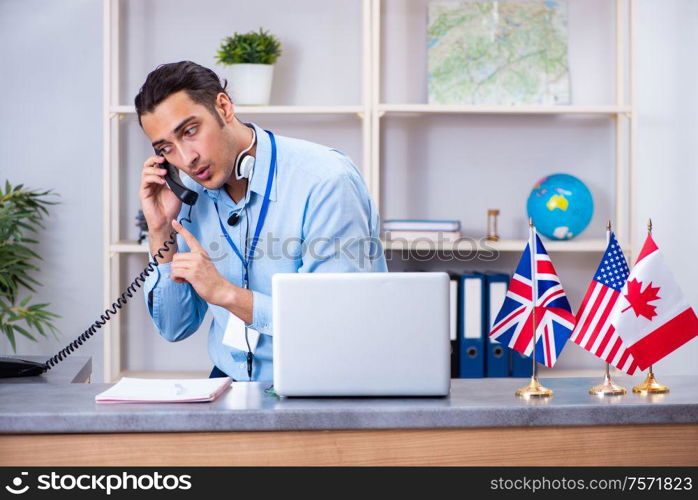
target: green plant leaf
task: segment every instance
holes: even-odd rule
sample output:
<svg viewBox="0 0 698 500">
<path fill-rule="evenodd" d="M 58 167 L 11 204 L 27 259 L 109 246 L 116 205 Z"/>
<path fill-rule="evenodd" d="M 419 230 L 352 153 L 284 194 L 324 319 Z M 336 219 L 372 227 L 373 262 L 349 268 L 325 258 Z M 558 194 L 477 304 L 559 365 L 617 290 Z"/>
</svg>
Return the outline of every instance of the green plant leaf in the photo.
<svg viewBox="0 0 698 500">
<path fill-rule="evenodd" d="M 14 333 L 12 329 L 9 325 L 3 325 L 3 330 L 8 339 L 9 340 L 13 350 L 16 354 L 16 342 Z"/>
<path fill-rule="evenodd" d="M 36 322 L 35 321 L 34 326 L 40 334 L 44 337 L 48 337 L 43 328 L 42 324 L 40 322 Z"/>
<path fill-rule="evenodd" d="M 56 328 L 53 324 L 53 319 L 59 316 L 47 310 L 49 305 L 45 303 L 31 305 L 32 295 L 28 294 L 22 298 L 19 305 L 14 306 L 21 288 L 36 294 L 35 288 L 43 285 L 31 274 L 41 272 L 36 263 L 43 259 L 30 245 L 36 245 L 39 241 L 26 235 L 31 234 L 39 234 L 44 227 L 43 220 L 49 213 L 47 208 L 58 203 L 50 198 L 58 195 L 50 190 L 29 190 L 22 184 L 13 187 L 7 178 L 4 184 L 4 192 L 0 187 L 0 332 L 5 335 L 16 353 L 15 334 L 20 334 L 36 342 L 36 336 L 15 322 L 24 321 L 30 329 L 35 329 L 45 336 L 47 328 L 55 335 Z"/>
<path fill-rule="evenodd" d="M 32 292 L 36 293 L 36 290 L 24 280 L 16 276 L 15 277 L 15 281 L 20 284 L 25 288 Z"/>
<path fill-rule="evenodd" d="M 242 63 L 269 64 L 274 64 L 281 54 L 281 45 L 277 38 L 260 28 L 258 32 L 251 31 L 247 33 L 241 34 L 236 32 L 233 36 L 224 38 L 216 54 L 216 59 L 218 63 L 228 65 Z"/>
<path fill-rule="evenodd" d="M 37 341 L 36 337 L 32 336 L 28 331 L 18 325 L 13 325 L 14 330 L 18 331 L 21 334 L 26 337 L 35 342 Z"/>
</svg>

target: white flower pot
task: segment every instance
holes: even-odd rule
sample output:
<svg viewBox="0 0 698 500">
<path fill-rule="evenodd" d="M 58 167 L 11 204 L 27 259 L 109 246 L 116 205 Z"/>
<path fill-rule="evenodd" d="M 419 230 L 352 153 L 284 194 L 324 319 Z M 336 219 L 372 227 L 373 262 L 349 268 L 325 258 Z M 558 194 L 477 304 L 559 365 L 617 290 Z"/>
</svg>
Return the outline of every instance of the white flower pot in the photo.
<svg viewBox="0 0 698 500">
<path fill-rule="evenodd" d="M 273 65 L 263 64 L 235 64 L 228 66 L 231 84 L 230 91 L 233 103 L 239 105 L 265 105 L 269 104 L 270 95 L 273 75 Z"/>
</svg>

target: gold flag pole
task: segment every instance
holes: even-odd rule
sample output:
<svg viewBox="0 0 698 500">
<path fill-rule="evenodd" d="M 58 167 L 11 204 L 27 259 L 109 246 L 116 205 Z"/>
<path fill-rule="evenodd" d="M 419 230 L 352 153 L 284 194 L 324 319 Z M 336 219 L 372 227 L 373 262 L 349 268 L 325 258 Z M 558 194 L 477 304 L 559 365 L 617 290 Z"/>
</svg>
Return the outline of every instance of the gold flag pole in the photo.
<svg viewBox="0 0 698 500">
<path fill-rule="evenodd" d="M 660 383 L 655 379 L 652 365 L 649 366 L 649 371 L 644 382 L 638 385 L 633 387 L 633 392 L 638 393 L 642 395 L 655 394 L 663 394 L 669 392 L 669 387 Z"/>
<path fill-rule="evenodd" d="M 669 392 L 669 387 L 660 383 L 655 379 L 652 365 L 650 365 L 648 373 L 643 383 L 633 387 L 633 393 L 638 393 L 642 395 L 655 394 L 661 394 Z M 648 221 L 648 233 L 652 235 L 652 222 L 650 218 Z"/>
<path fill-rule="evenodd" d="M 616 384 L 611 380 L 610 371 L 610 364 L 606 360 L 604 378 L 603 382 L 594 386 L 589 389 L 589 394 L 602 397 L 605 396 L 610 396 L 625 395 L 628 391 L 623 387 Z M 607 246 L 610 242 L 611 228 L 611 221 L 609 220 L 607 224 Z"/>
<path fill-rule="evenodd" d="M 519 389 L 515 393 L 517 397 L 521 397 L 526 399 L 552 397 L 553 391 L 545 387 L 539 383 L 537 376 L 536 347 L 536 331 L 537 327 L 536 320 L 536 309 L 538 290 L 537 292 L 536 271 L 536 259 L 535 261 L 536 250 L 535 227 L 534 229 L 532 218 L 529 218 L 529 249 L 531 256 L 531 271 L 532 293 L 532 331 L 533 342 L 532 363 L 533 363 L 531 379 L 527 385 Z"/>
</svg>

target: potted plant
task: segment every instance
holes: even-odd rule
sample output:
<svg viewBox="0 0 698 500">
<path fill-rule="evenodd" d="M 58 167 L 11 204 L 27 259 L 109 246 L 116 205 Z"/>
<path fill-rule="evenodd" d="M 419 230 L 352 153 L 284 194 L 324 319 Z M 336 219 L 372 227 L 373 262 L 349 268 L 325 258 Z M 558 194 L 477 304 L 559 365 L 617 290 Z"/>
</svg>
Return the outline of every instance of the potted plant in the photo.
<svg viewBox="0 0 698 500">
<path fill-rule="evenodd" d="M 27 237 L 27 233 L 38 233 L 37 228 L 45 229 L 41 221 L 48 212 L 45 206 L 56 204 L 45 199 L 52 191 L 28 191 L 21 184 L 13 187 L 6 181 L 4 192 L 0 185 L 0 330 L 8 339 L 14 352 L 16 352 L 16 334 L 21 335 L 37 342 L 36 336 L 31 332 L 37 332 L 46 338 L 48 330 L 56 337 L 57 330 L 52 321 L 59 316 L 47 310 L 48 303 L 32 303 L 32 297 L 29 293 L 20 299 L 20 295 L 23 289 L 35 293 L 34 285 L 42 286 L 30 273 L 40 271 L 34 262 L 42 258 L 29 247 L 37 240 Z"/>
<path fill-rule="evenodd" d="M 260 28 L 258 33 L 253 31 L 243 34 L 235 32 L 232 37 L 227 37 L 223 40 L 216 57 L 217 62 L 228 67 L 229 74 L 232 85 L 232 96 L 234 103 L 242 105 L 265 105 L 269 103 L 273 74 L 273 65 L 281 54 L 280 43 L 277 38 Z"/>
</svg>

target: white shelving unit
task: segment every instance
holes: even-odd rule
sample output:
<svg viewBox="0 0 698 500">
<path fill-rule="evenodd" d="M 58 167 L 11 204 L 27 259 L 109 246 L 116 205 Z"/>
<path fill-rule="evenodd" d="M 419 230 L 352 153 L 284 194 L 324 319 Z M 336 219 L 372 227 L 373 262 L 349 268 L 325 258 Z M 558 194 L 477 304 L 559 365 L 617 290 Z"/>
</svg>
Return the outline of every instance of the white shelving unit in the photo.
<svg viewBox="0 0 698 500">
<path fill-rule="evenodd" d="M 431 250 L 465 252 L 482 251 L 515 252 L 522 252 L 527 242 L 522 240 L 513 240 L 485 241 L 465 239 L 455 241 L 433 242 L 425 239 L 410 241 L 381 239 L 384 247 L 391 250 L 411 250 L 422 251 Z M 585 239 L 581 240 L 561 241 L 546 242 L 546 249 L 552 252 L 603 252 L 608 244 L 602 239 Z M 148 247 L 129 240 L 122 240 L 112 244 L 110 248 L 113 253 L 148 253 Z"/>
<path fill-rule="evenodd" d="M 518 106 L 514 108 L 507 106 L 484 106 L 450 105 L 410 104 L 377 104 L 377 111 L 380 117 L 386 114 L 420 114 L 424 113 L 441 114 L 447 113 L 454 114 L 493 114 L 516 115 L 548 115 L 552 114 L 559 115 L 607 115 L 613 117 L 619 115 L 629 116 L 631 112 L 631 106 L 540 106 L 536 107 L 528 106 Z"/>
<path fill-rule="evenodd" d="M 396 240 L 383 240 L 384 247 L 391 250 L 400 250 L 423 251 L 432 250 L 469 253 L 474 252 L 522 252 L 526 245 L 527 241 L 514 239 L 494 241 L 464 239 L 455 241 L 431 242 L 425 239 L 417 239 L 412 241 Z M 607 245 L 606 241 L 601 239 L 581 239 L 583 240 L 560 241 L 550 241 L 545 243 L 546 249 L 551 252 L 603 252 Z"/>
<path fill-rule="evenodd" d="M 252 114 L 293 114 L 297 115 L 310 114 L 320 114 L 333 115 L 352 114 L 361 115 L 364 111 L 361 106 L 236 106 L 234 112 L 245 115 Z M 112 115 L 136 115 L 135 106 L 114 106 L 110 108 Z"/>
<path fill-rule="evenodd" d="M 615 103 L 611 105 L 518 107 L 490 106 L 441 106 L 418 103 L 384 103 L 381 99 L 381 20 L 382 0 L 357 0 L 357 8 L 361 9 L 361 40 L 362 50 L 361 101 L 360 105 L 324 106 L 278 105 L 256 107 L 238 106 L 235 112 L 241 115 L 288 115 L 300 117 L 314 115 L 355 116 L 360 124 L 362 140 L 362 169 L 372 197 L 381 209 L 381 119 L 390 115 L 406 119 L 412 116 L 437 115 L 461 115 L 463 120 L 476 115 L 598 115 L 613 121 L 615 126 L 615 188 L 614 213 L 617 224 L 616 233 L 623 248 L 629 253 L 633 247 L 631 214 L 633 209 L 634 147 L 636 119 L 633 109 L 633 0 L 615 0 Z M 118 102 L 120 77 L 119 58 L 120 35 L 119 0 L 103 0 L 103 126 L 103 166 L 104 282 L 103 295 L 105 307 L 109 307 L 127 284 L 120 282 L 120 255 L 125 254 L 146 254 L 149 248 L 134 241 L 121 239 L 118 222 L 122 216 L 120 204 L 121 192 L 117 172 L 120 162 L 119 147 L 119 122 L 122 118 L 135 115 L 135 107 Z M 486 242 L 470 239 L 454 242 L 384 241 L 386 250 L 421 250 L 478 252 L 482 251 L 521 252 L 527 242 L 521 239 Z M 118 316 L 104 326 L 104 381 L 113 381 L 123 373 L 121 365 L 121 330 Z M 576 239 L 569 241 L 546 243 L 546 248 L 552 252 L 603 252 L 607 243 L 602 239 Z"/>
</svg>

